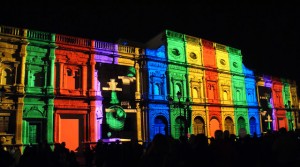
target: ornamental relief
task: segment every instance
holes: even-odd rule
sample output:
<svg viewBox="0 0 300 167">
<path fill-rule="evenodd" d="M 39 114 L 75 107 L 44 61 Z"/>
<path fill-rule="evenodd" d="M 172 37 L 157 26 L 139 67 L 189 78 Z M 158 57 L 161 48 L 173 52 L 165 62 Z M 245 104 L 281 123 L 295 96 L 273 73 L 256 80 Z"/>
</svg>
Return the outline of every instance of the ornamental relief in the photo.
<svg viewBox="0 0 300 167">
<path fill-rule="evenodd" d="M 215 47 L 217 51 L 219 51 L 226 52 L 227 54 L 226 46 L 221 44 L 215 43 Z"/>
<path fill-rule="evenodd" d="M 48 50 L 44 48 L 30 45 L 28 46 L 27 47 L 28 52 L 34 52 L 45 53 L 46 54 Z"/>
<path fill-rule="evenodd" d="M 98 62 L 104 63 L 113 64 L 116 58 L 108 56 L 102 55 L 95 55 L 95 61 Z"/>
<path fill-rule="evenodd" d="M 222 80 L 221 79 L 220 84 L 222 87 L 225 86 L 230 87 L 231 83 L 231 82 L 227 80 L 228 81 L 224 80 Z"/>
<path fill-rule="evenodd" d="M 149 104 L 149 108 L 152 109 L 165 109 L 163 110 L 168 109 L 167 105 L 159 104 L 158 104 Z"/>
<path fill-rule="evenodd" d="M 232 85 L 234 87 L 242 89 L 244 88 L 244 84 L 240 82 L 233 82 Z"/>
<path fill-rule="evenodd" d="M 158 67 L 161 68 L 166 69 L 167 65 L 163 63 L 156 62 L 152 61 L 149 61 L 148 64 L 148 66 L 154 67 Z"/>
<path fill-rule="evenodd" d="M 173 80 L 185 80 L 185 74 L 175 73 L 170 73 L 170 78 Z"/>
<path fill-rule="evenodd" d="M 191 118 L 193 123 L 195 121 L 193 120 L 197 117 L 201 117 L 204 121 L 204 123 L 208 122 L 206 121 L 207 117 L 206 118 L 205 112 L 201 111 L 199 111 L 197 112 L 192 114 Z"/>
<path fill-rule="evenodd" d="M 296 94 L 296 88 L 294 87 L 290 87 L 291 93 L 292 94 Z"/>
<path fill-rule="evenodd" d="M 80 70 L 81 68 L 79 66 L 75 65 L 66 65 L 65 64 L 64 69 L 66 72 L 68 68 L 69 69 L 73 71 Z"/>
<path fill-rule="evenodd" d="M 202 78 L 201 78 L 197 76 L 189 76 L 190 82 L 202 83 Z"/>
<path fill-rule="evenodd" d="M 46 57 L 45 56 L 31 55 L 29 56 L 28 56 L 26 61 L 27 63 L 36 64 L 46 64 L 46 61 L 44 61 L 41 59 Z"/>
<path fill-rule="evenodd" d="M 32 118 L 43 118 L 45 117 L 45 113 L 46 113 L 44 109 L 40 110 L 42 109 L 40 109 L 36 106 L 25 106 L 25 109 L 23 111 L 24 115 L 23 113 L 23 117 Z M 38 106 L 41 107 L 43 106 Z"/>
<path fill-rule="evenodd" d="M 193 45 L 198 46 L 202 43 L 200 43 L 200 39 L 192 36 L 185 35 L 186 40 L 188 45 Z"/>
<path fill-rule="evenodd" d="M 118 59 L 118 64 L 121 65 L 130 66 L 134 66 L 134 61 L 129 59 L 121 58 Z"/>
<path fill-rule="evenodd" d="M 218 77 L 218 73 L 213 71 L 205 71 L 206 75 L 206 78 L 217 78 Z"/>
<path fill-rule="evenodd" d="M 232 119 L 234 116 L 234 112 L 232 111 L 227 111 L 229 110 L 225 111 L 227 110 L 222 110 L 222 115 L 224 119 L 228 117 L 230 117 Z M 234 119 L 233 118 L 233 120 L 234 120 Z"/>
<path fill-rule="evenodd" d="M 27 70 L 31 72 L 32 73 L 37 73 L 43 71 L 44 67 L 45 66 L 35 65 L 27 65 Z"/>
<path fill-rule="evenodd" d="M 149 111 L 151 115 L 152 120 L 154 123 L 155 117 L 162 115 L 167 119 L 169 117 L 169 113 L 168 110 L 160 110 L 154 109 L 156 110 L 149 110 Z"/>
<path fill-rule="evenodd" d="M 0 56 L 1 54 L 0 61 L 1 62 L 16 62 L 16 58 L 14 58 L 11 56 L 13 55 L 7 52 L 1 52 L 3 53 L 0 52 L 1 53 Z"/>
<path fill-rule="evenodd" d="M 9 43 L 4 42 L 0 42 L 0 48 L 6 48 L 4 49 L 10 53 L 14 53 L 16 48 L 17 49 L 18 49 L 18 45 L 16 45 Z"/>
<path fill-rule="evenodd" d="M 194 114 L 194 110 L 195 112 L 202 111 L 203 111 L 207 108 L 204 106 L 192 106 L 192 110 Z"/>
<path fill-rule="evenodd" d="M 219 79 L 222 80 L 231 80 L 231 75 L 227 74 L 219 73 Z"/>
<path fill-rule="evenodd" d="M 171 70 L 174 70 L 185 71 L 186 69 L 184 66 L 174 65 L 175 64 L 171 64 L 167 67 Z"/>
<path fill-rule="evenodd" d="M 194 73 L 196 73 L 192 75 L 203 75 L 203 70 L 202 70 L 195 68 L 189 68 L 189 72 Z"/>
<path fill-rule="evenodd" d="M 15 109 L 15 105 L 16 104 L 12 103 L 3 102 L 1 106 L 0 104 L 0 109 L 3 110 L 15 110 L 16 108 Z"/>
<path fill-rule="evenodd" d="M 56 55 L 56 59 L 59 60 L 63 60 L 64 63 L 79 64 L 87 63 L 88 61 L 89 56 L 85 54 L 76 52 L 66 51 L 62 51 L 58 50 Z"/>
<path fill-rule="evenodd" d="M 154 77 L 158 79 L 159 77 L 159 80 L 163 80 L 161 79 L 165 78 L 164 71 L 153 71 L 151 72 L 150 73 L 150 77 Z"/>
<path fill-rule="evenodd" d="M 168 64 L 158 62 L 150 61 L 148 61 L 148 66 L 153 67 L 157 67 L 161 68 L 166 69 L 167 65 Z"/>
</svg>

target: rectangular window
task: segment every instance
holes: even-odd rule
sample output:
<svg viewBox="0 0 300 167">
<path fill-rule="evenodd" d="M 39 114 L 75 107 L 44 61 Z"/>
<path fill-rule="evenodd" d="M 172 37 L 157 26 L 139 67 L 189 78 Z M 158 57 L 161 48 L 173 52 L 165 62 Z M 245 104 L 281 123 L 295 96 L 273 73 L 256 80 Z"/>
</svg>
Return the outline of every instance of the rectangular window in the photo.
<svg viewBox="0 0 300 167">
<path fill-rule="evenodd" d="M 8 132 L 9 118 L 9 116 L 0 116 L 0 132 L 6 132 L 4 133 Z"/>
</svg>

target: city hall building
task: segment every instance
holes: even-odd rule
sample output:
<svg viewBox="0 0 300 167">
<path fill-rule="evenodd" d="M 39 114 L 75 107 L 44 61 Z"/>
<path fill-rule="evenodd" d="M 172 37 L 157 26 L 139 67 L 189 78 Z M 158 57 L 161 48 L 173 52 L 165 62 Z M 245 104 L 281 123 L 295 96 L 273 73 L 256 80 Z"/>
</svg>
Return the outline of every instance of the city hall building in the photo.
<svg viewBox="0 0 300 167">
<path fill-rule="evenodd" d="M 275 131 L 283 127 L 290 131 L 299 128 L 299 106 L 296 82 L 288 79 L 258 74 L 244 66 L 241 50 L 197 37 L 169 30 L 165 30 L 145 43 L 135 46 L 134 42 L 123 40 L 114 43 L 59 34 L 28 29 L 5 26 L 0 26 L 0 132 L 1 142 L 5 145 L 18 145 L 23 146 L 45 142 L 52 144 L 65 142 L 70 150 L 75 150 L 84 142 L 96 142 L 100 139 L 107 139 L 111 138 L 135 140 L 146 142 L 151 141 L 156 134 L 160 133 L 170 136 L 175 139 L 185 136 L 204 134 L 209 138 L 213 137 L 216 130 L 227 130 L 232 134 L 238 135 L 240 129 L 245 129 L 247 134 L 260 136 L 269 131 Z"/>
</svg>

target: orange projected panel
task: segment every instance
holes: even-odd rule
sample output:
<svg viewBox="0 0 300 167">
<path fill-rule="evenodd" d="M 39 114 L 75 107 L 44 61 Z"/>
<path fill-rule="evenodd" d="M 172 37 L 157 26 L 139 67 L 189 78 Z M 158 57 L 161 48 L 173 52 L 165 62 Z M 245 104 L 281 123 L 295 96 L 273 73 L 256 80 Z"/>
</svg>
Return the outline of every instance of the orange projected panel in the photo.
<svg viewBox="0 0 300 167">
<path fill-rule="evenodd" d="M 215 131 L 220 129 L 219 126 L 219 121 L 216 119 L 212 119 L 210 122 L 210 131 L 211 137 L 215 137 L 214 132 L 215 134 Z"/>
<path fill-rule="evenodd" d="M 60 125 L 59 130 L 60 134 L 59 143 L 64 142 L 66 143 L 66 147 L 71 151 L 71 150 L 75 151 L 79 146 L 79 119 L 61 119 L 60 121 Z"/>
</svg>

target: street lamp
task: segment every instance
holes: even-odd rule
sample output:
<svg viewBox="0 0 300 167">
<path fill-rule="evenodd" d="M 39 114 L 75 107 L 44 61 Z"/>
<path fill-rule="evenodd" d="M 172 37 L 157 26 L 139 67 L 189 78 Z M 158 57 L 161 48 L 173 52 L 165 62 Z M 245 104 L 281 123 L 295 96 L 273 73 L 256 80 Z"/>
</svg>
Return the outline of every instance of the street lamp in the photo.
<svg viewBox="0 0 300 167">
<path fill-rule="evenodd" d="M 187 121 L 187 113 L 186 113 L 189 108 L 190 102 L 189 98 L 186 98 L 185 103 L 185 105 L 181 103 L 182 94 L 179 90 L 176 95 L 177 95 L 178 100 L 178 104 L 176 104 L 173 102 L 173 98 L 169 96 L 168 101 L 169 99 L 169 104 L 175 106 L 173 107 L 177 107 L 179 110 L 180 126 L 180 136 L 184 136 L 187 137 L 188 129 L 187 124 L 188 126 Z M 182 121 L 181 108 L 185 109 L 184 110 L 184 126 L 182 126 Z"/>
<path fill-rule="evenodd" d="M 298 126 L 297 125 L 297 120 L 298 122 L 297 117 L 297 109 L 295 109 L 293 105 L 291 107 L 291 102 L 292 101 L 288 100 L 288 104 L 285 105 L 285 107 L 287 111 L 287 112 L 292 113 L 290 112 L 294 112 L 295 121 L 294 119 L 295 123 L 295 128 L 296 130 Z"/>
</svg>

